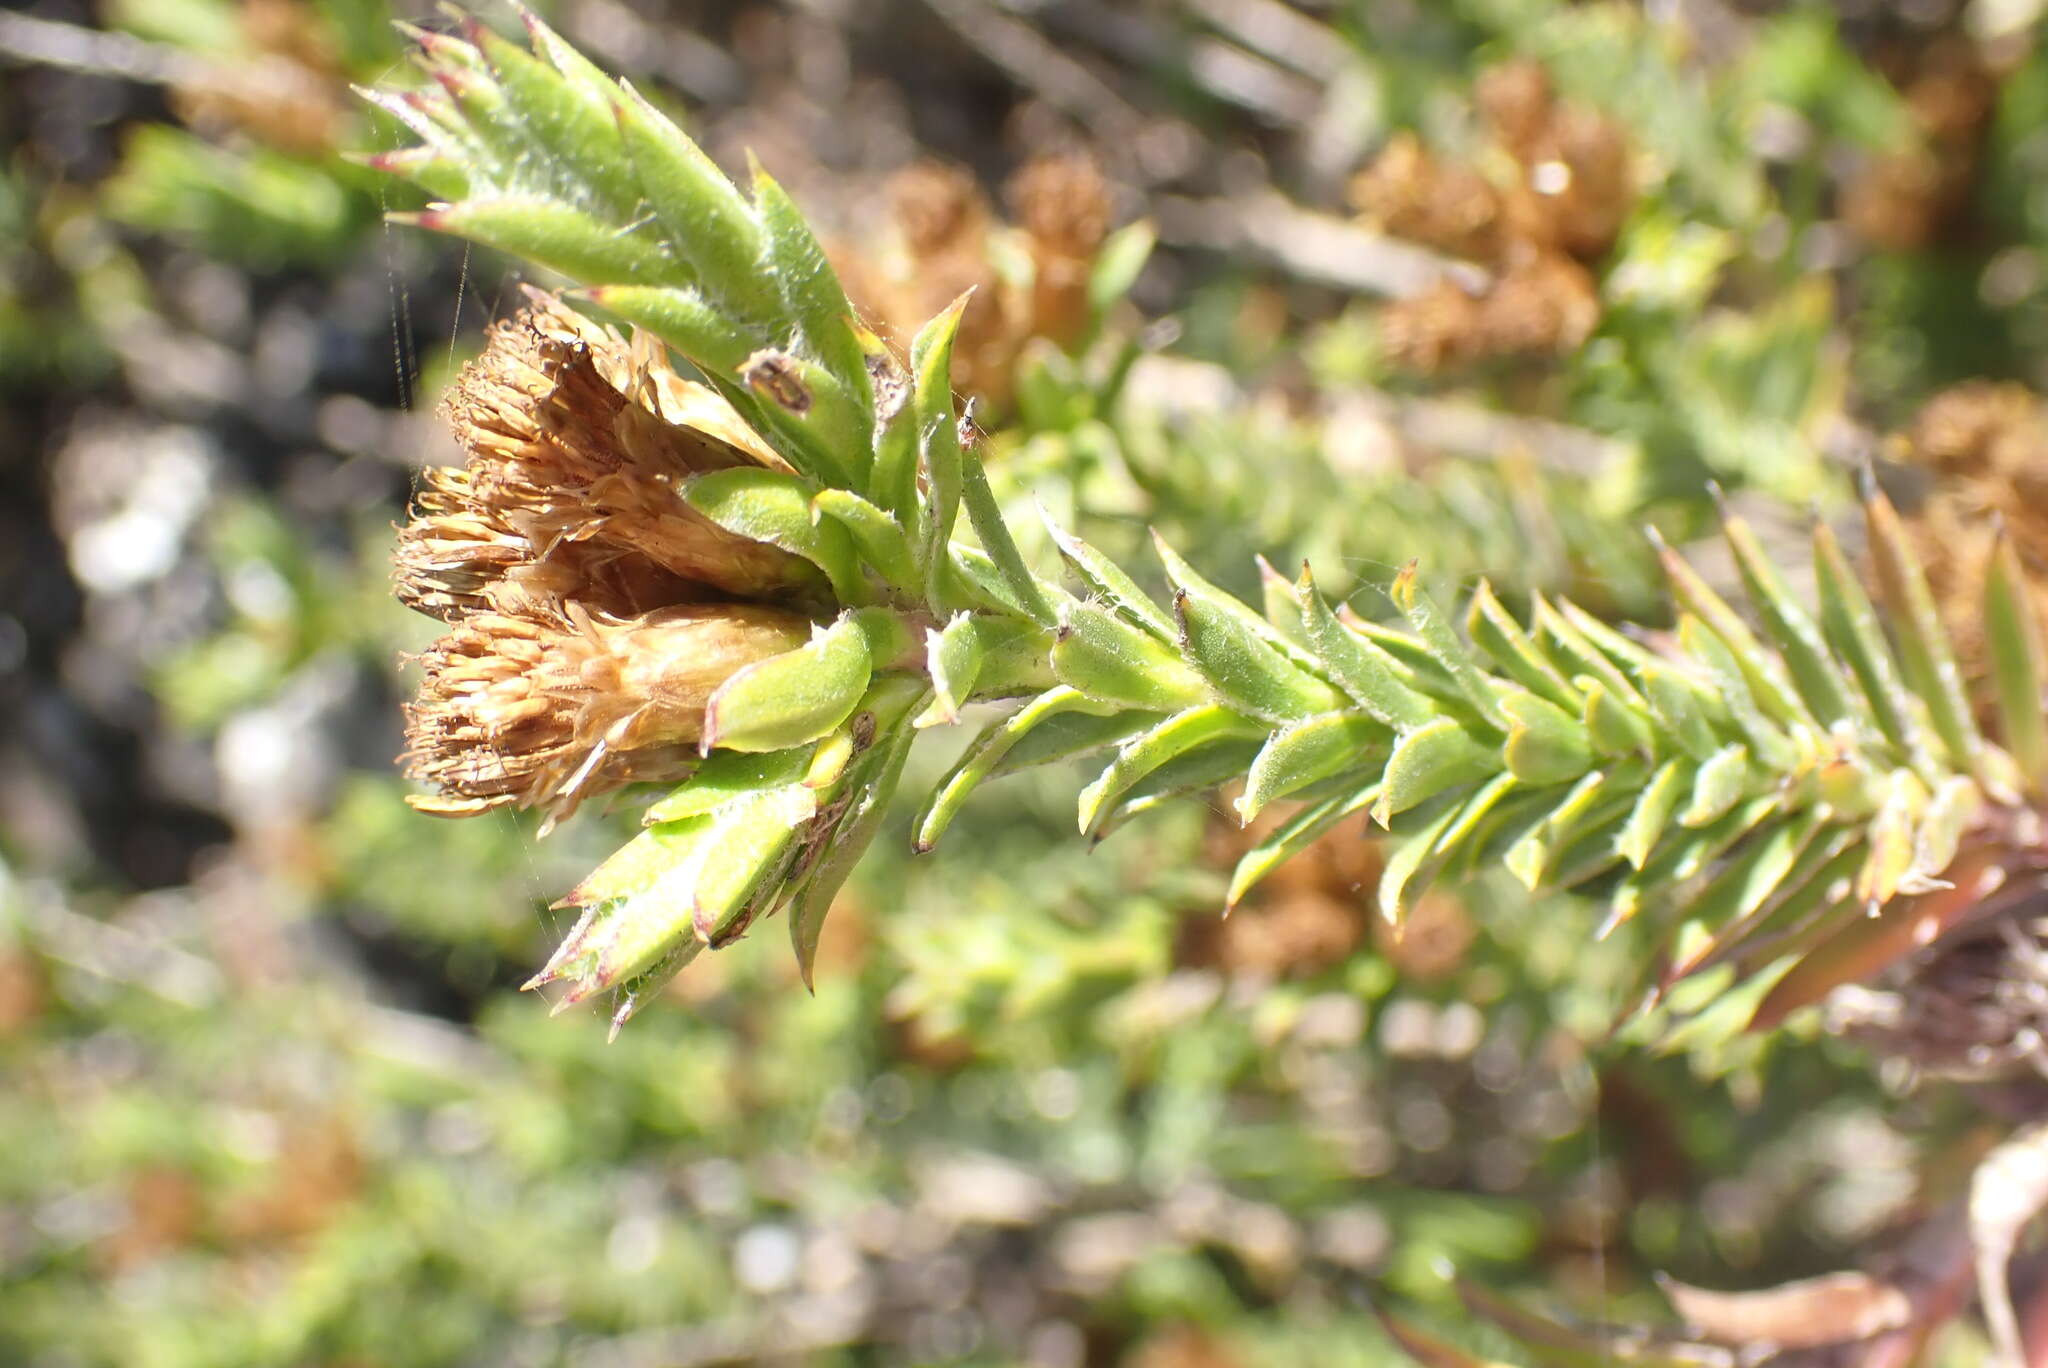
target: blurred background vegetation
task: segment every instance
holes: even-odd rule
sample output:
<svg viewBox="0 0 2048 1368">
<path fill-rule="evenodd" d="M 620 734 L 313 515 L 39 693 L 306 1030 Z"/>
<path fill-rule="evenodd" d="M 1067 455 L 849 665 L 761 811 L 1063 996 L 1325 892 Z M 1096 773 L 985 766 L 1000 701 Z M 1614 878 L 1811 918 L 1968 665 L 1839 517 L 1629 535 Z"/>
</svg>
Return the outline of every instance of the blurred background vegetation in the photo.
<svg viewBox="0 0 2048 1368">
<path fill-rule="evenodd" d="M 1164 804 L 1091 850 L 1071 838 L 1073 776 L 1052 765 L 978 798 L 933 860 L 886 835 L 835 911 L 808 996 L 774 934 L 697 964 L 622 1036 L 517 990 L 567 923 L 558 898 L 633 819 L 591 812 L 544 840 L 510 816 L 447 825 L 408 811 L 394 770 L 403 656 L 432 635 L 387 596 L 387 549 L 420 465 L 458 458 L 432 416 L 442 386 L 519 297 L 507 262 L 379 221 L 412 194 L 352 159 L 401 142 L 349 89 L 402 63 L 394 18 L 441 23 L 425 6 L 366 0 L 37 0 L 0 17 L 0 1362 L 42 1365 L 922 1364 L 1209 1368 L 1397 1363 L 1375 1306 L 1511 1359 L 1521 1352 L 1465 1320 L 1451 1276 L 1610 1321 L 1667 1317 L 1649 1274 L 1748 1288 L 1856 1263 L 1946 1200 L 1997 1133 L 1958 1100 L 1805 1025 L 1755 1038 L 1708 1014 L 1677 1034 L 1624 1016 L 1647 944 L 1632 926 L 1595 945 L 1600 908 L 1490 880 L 1427 899 L 1399 943 L 1370 914 L 1378 854 L 1361 828 L 1324 843 L 1219 922 L 1226 872 L 1247 841 L 1220 804 Z M 751 147 L 823 225 L 861 301 L 900 327 L 1000 265 L 1006 237 L 962 237 L 947 215 L 1032 216 L 1027 168 L 1054 154 L 1100 167 L 1111 224 L 1151 222 L 1159 238 L 1100 337 L 1007 339 L 976 379 L 1004 497 L 1042 501 L 1120 555 L 1152 524 L 1256 594 L 1255 552 L 1287 572 L 1305 555 L 1368 616 L 1397 567 L 1656 618 L 1645 522 L 1683 543 L 1707 530 L 1710 478 L 1768 534 L 1843 505 L 1865 460 L 1912 502 L 1932 488 L 1913 415 L 1958 381 L 2048 381 L 2048 67 L 2028 1 L 1512 0 L 563 0 L 538 8 L 595 59 L 673 104 L 729 168 Z M 1572 172 L 1535 218 L 1491 189 Z M 1966 1325 L 1931 1350 L 1939 1362 L 1981 1361 Z"/>
</svg>

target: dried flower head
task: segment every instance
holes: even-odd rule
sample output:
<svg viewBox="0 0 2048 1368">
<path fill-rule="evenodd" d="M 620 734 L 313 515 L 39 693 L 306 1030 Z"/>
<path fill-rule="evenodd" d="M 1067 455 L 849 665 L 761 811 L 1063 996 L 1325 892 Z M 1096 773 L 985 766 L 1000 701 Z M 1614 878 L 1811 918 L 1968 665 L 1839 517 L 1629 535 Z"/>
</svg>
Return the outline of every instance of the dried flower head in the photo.
<svg viewBox="0 0 2048 1368">
<path fill-rule="evenodd" d="M 1388 234 L 1474 260 L 1491 261 L 1499 251 L 1503 232 L 1501 196 L 1491 183 L 1469 168 L 1445 165 L 1433 157 L 1413 133 L 1397 133 L 1374 162 L 1354 176 L 1348 191 L 1352 204 L 1369 224 Z"/>
<path fill-rule="evenodd" d="M 691 475 L 740 466 L 787 467 L 713 390 L 677 376 L 657 344 L 642 336 L 630 343 L 540 291 L 530 291 L 528 308 L 493 328 L 485 353 L 464 370 L 442 407 L 469 459 L 463 492 L 475 513 L 527 543 L 535 560 L 546 560 L 564 544 L 595 539 L 642 556 L 655 567 L 722 593 L 760 598 L 816 588 L 820 577 L 809 563 L 790 553 L 728 532 L 688 506 L 680 487 Z M 455 522 L 417 535 L 453 542 L 471 539 L 471 527 Z"/>
<path fill-rule="evenodd" d="M 1981 590 L 1999 526 L 2009 536 L 2041 622 L 2048 627 L 2048 409 L 2032 391 L 2018 383 L 1977 380 L 1956 385 L 1930 398 L 1892 447 L 1895 454 L 1932 472 L 1936 482 L 1909 525 L 1966 674 L 1981 681 L 1987 668 Z"/>
<path fill-rule="evenodd" d="M 453 629 L 419 657 L 426 675 L 407 716 L 406 772 L 437 790 L 411 800 L 420 810 L 457 817 L 508 805 L 546 809 L 551 823 L 590 796 L 626 783 L 682 778 L 695 762 L 707 700 L 720 684 L 745 666 L 803 645 L 825 596 L 821 575 L 807 560 L 720 527 L 687 503 L 689 482 L 706 473 L 741 467 L 788 468 L 717 393 L 680 377 L 651 339 L 627 340 L 534 290 L 526 310 L 494 328 L 485 353 L 462 373 L 442 408 L 469 457 L 465 467 L 428 470 L 395 552 L 397 596 L 409 606 L 450 623 Z"/>
<path fill-rule="evenodd" d="M 1071 346 L 1082 338 L 1090 317 L 1088 284 L 1094 259 L 1109 232 L 1113 207 L 1108 184 L 1092 161 L 1076 156 L 1049 156 L 1030 162 L 1013 176 L 1005 190 L 1016 220 L 1025 235 L 1034 266 L 1028 309 L 1028 335 L 1047 338 L 1062 347 Z"/>
<path fill-rule="evenodd" d="M 1491 266 L 1499 273 L 1489 287 L 1475 292 L 1447 280 L 1386 307 L 1381 320 L 1382 347 L 1392 365 L 1429 374 L 1493 358 L 1550 356 L 1572 351 L 1590 336 L 1602 314 L 1598 292 L 1587 266 L 1609 252 L 1634 204 L 1635 186 L 1629 140 L 1623 127 L 1596 111 L 1557 99 L 1541 65 L 1520 58 L 1488 69 L 1477 82 L 1475 97 L 1480 114 L 1514 174 L 1491 180 L 1474 169 L 1440 162 L 1410 133 L 1397 134 L 1373 163 L 1353 178 L 1351 196 L 1362 217 L 1383 231 Z"/>
<path fill-rule="evenodd" d="M 470 615 L 419 657 L 426 671 L 417 701 L 407 707 L 406 773 L 440 791 L 409 798 L 414 808 L 439 815 L 464 816 L 507 805 L 547 808 L 552 817 L 566 816 L 582 799 L 627 783 L 681 779 L 695 761 L 707 700 L 738 669 L 802 645 L 809 635 L 809 619 L 780 609 L 740 604 L 679 605 L 624 620 L 598 616 L 573 601 L 559 611 L 483 612 Z"/>
<path fill-rule="evenodd" d="M 1910 251 L 1926 247 L 1952 228 L 1968 207 L 1997 90 L 1997 77 L 1974 42 L 1959 35 L 1949 35 L 1900 53 L 1890 74 L 1920 135 L 1920 144 L 1872 157 L 1843 185 L 1841 207 L 1843 220 L 1864 241 L 1887 250 Z"/>
<path fill-rule="evenodd" d="M 999 222 L 972 172 L 934 159 L 919 161 L 895 173 L 886 191 L 896 239 L 890 250 L 871 254 L 840 247 L 833 260 L 850 294 L 886 335 L 902 344 L 963 293 L 974 292 L 957 328 L 951 376 L 957 388 L 988 405 L 1004 406 L 1014 390 L 1014 371 L 1027 343 L 1040 337 L 1069 348 L 1083 339 L 1090 317 L 1088 281 L 1112 220 L 1113 201 L 1109 186 L 1092 162 L 1072 155 L 1033 160 L 1012 177 L 1005 190 L 1014 222 Z M 1029 281 L 1014 280 L 997 263 L 1006 255 L 1031 262 Z"/>
</svg>

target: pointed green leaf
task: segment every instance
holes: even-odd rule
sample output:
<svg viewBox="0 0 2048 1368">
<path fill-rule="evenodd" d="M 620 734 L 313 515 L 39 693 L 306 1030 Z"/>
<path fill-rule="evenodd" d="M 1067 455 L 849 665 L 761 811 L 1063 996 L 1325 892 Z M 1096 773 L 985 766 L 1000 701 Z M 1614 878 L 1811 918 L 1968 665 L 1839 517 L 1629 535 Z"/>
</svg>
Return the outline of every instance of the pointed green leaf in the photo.
<svg viewBox="0 0 2048 1368">
<path fill-rule="evenodd" d="M 758 268 L 768 239 L 742 194 L 694 141 L 628 84 L 623 87 L 613 113 L 628 159 L 664 233 L 691 266 L 730 330 L 735 322 L 758 327 L 772 323 L 780 314 L 771 283 Z M 776 339 L 764 337 L 741 347 L 741 358 L 757 346 Z M 738 357 L 725 370 L 737 368 Z"/>
<path fill-rule="evenodd" d="M 1584 703 L 1580 693 L 1555 666 L 1501 604 L 1486 580 L 1482 578 L 1471 597 L 1466 620 L 1467 635 L 1501 670 L 1527 690 L 1569 713 L 1578 713 Z"/>
<path fill-rule="evenodd" d="M 1062 687 L 1047 691 L 984 730 L 935 789 L 913 824 L 913 846 L 920 854 L 932 850 L 972 791 L 994 772 L 1012 748 L 1043 723 L 1069 712 L 1101 713 L 1102 709 L 1078 690 Z"/>
<path fill-rule="evenodd" d="M 1055 612 L 1022 558 L 989 484 L 981 457 L 977 449 L 967 448 L 961 452 L 962 499 L 976 535 L 1014 599 L 1034 621 L 1049 627 L 1055 623 Z"/>
<path fill-rule="evenodd" d="M 1720 748 L 1711 719 L 1711 702 L 1700 687 L 1673 667 L 1659 663 L 1645 668 L 1641 679 L 1653 719 L 1684 753 L 1703 763 Z"/>
<path fill-rule="evenodd" d="M 2027 577 L 2020 565 L 2010 537 L 2001 530 L 1986 573 L 1984 627 L 2005 742 L 2029 788 L 2038 795 L 2048 784 L 2048 700 L 2044 700 L 2044 689 L 2048 689 L 2048 656 L 2044 656 L 2039 615 Z"/>
<path fill-rule="evenodd" d="M 1208 689 L 1200 675 L 1188 667 L 1172 648 L 1110 613 L 1086 603 L 1069 604 L 1050 655 L 1056 678 L 1089 696 L 1133 708 L 1170 713 L 1210 701 Z"/>
<path fill-rule="evenodd" d="M 1283 722 L 1338 709 L 1345 700 L 1336 690 L 1296 668 L 1286 656 L 1247 628 L 1241 617 L 1218 605 L 1212 597 L 1183 588 L 1176 591 L 1173 607 L 1180 626 L 1181 655 L 1203 676 L 1221 699 L 1238 709 L 1269 721 Z"/>
<path fill-rule="evenodd" d="M 914 736 L 906 727 L 882 723 L 874 752 L 860 760 L 838 818 L 829 830 L 810 835 L 799 863 L 796 888 L 789 909 L 791 942 L 806 989 L 814 989 L 813 975 L 816 952 L 825 919 L 837 894 L 881 828 Z"/>
<path fill-rule="evenodd" d="M 873 417 L 873 399 L 864 355 L 853 329 L 853 310 L 836 275 L 807 221 L 777 182 L 757 162 L 752 166 L 755 214 L 766 239 L 758 269 L 764 269 L 777 286 L 789 312 L 801 329 L 805 347 L 853 396 L 864 418 Z"/>
<path fill-rule="evenodd" d="M 1234 869 L 1226 901 L 1226 909 L 1235 908 L 1252 888 L 1280 865 L 1312 843 L 1344 818 L 1369 806 L 1377 795 L 1378 785 L 1372 783 L 1351 794 L 1336 796 L 1311 804 L 1289 818 L 1240 858 Z"/>
<path fill-rule="evenodd" d="M 1322 668 L 1309 646 L 1302 624 L 1293 584 L 1267 561 L 1262 554 L 1254 557 L 1261 584 L 1261 606 L 1263 619 L 1299 652 L 1306 653 L 1303 657 L 1315 663 L 1314 668 Z"/>
<path fill-rule="evenodd" d="M 524 259 L 582 285 L 631 280 L 657 285 L 688 285 L 692 273 L 668 256 L 660 244 L 643 233 L 621 234 L 616 227 L 548 196 L 509 195 L 433 206 L 419 212 L 389 214 L 389 220 L 447 233 Z"/>
<path fill-rule="evenodd" d="M 913 552 L 901 525 L 887 512 L 848 489 L 830 488 L 817 491 L 811 500 L 814 517 L 832 518 L 849 533 L 861 561 L 876 571 L 890 588 L 903 595 L 914 595 L 920 588 Z"/>
<path fill-rule="evenodd" d="M 1249 823 L 1268 803 L 1349 770 L 1366 768 L 1385 752 L 1389 738 L 1386 727 L 1368 716 L 1353 712 L 1341 712 L 1312 717 L 1273 732 L 1247 775 L 1245 791 L 1236 803 L 1241 820 Z"/>
<path fill-rule="evenodd" d="M 1745 795 L 1754 779 L 1747 746 L 1736 743 L 1721 748 L 1704 759 L 1696 772 L 1689 802 L 1678 819 L 1681 826 L 1695 828 L 1707 825 L 1723 816 Z"/>
<path fill-rule="evenodd" d="M 1142 780 L 1165 765 L 1216 740 L 1253 738 L 1264 730 L 1240 715 L 1216 705 L 1204 705 L 1175 715 L 1120 746 L 1112 762 L 1079 794 L 1078 821 L 1081 834 L 1093 834 L 1111 807 Z"/>
<path fill-rule="evenodd" d="M 644 812 L 643 825 L 656 825 L 708 814 L 762 789 L 801 782 L 811 758 L 811 748 L 801 747 L 780 751 L 753 753 L 721 751 L 706 758 L 690 778 Z"/>
<path fill-rule="evenodd" d="M 1688 614 L 1681 617 L 1678 636 L 1682 649 L 1700 665 L 1759 762 L 1771 773 L 1784 774 L 1792 771 L 1799 754 L 1789 737 L 1770 721 L 1750 690 L 1749 682 L 1728 644 L 1702 620 Z"/>
<path fill-rule="evenodd" d="M 1431 880 L 1427 868 L 1441 859 L 1438 847 L 1441 836 L 1458 818 L 1463 805 L 1455 801 L 1439 800 L 1417 814 L 1417 824 L 1393 847 L 1384 864 L 1377 892 L 1378 908 L 1383 918 L 1396 928 L 1404 924 L 1411 897 L 1420 893 Z"/>
<path fill-rule="evenodd" d="M 1865 507 L 1872 559 L 1898 645 L 1903 672 L 1911 689 L 1926 705 L 1936 731 L 1954 764 L 1986 778 L 1981 767 L 1983 745 L 1945 632 L 1920 566 L 1888 498 L 1874 489 L 1866 496 Z"/>
<path fill-rule="evenodd" d="M 1171 617 L 1137 586 L 1123 570 L 1094 547 L 1059 526 L 1040 504 L 1041 519 L 1063 557 L 1089 590 L 1163 642 L 1171 643 L 1177 639 L 1177 629 Z"/>
<path fill-rule="evenodd" d="M 1680 799 L 1689 789 L 1687 768 L 1684 761 L 1675 758 L 1665 762 L 1645 785 L 1617 843 L 1618 852 L 1636 869 L 1642 869 L 1651 853 L 1668 830 Z"/>
<path fill-rule="evenodd" d="M 1751 600 L 1777 648 L 1802 698 L 1824 726 L 1843 719 L 1864 723 L 1871 720 L 1844 686 L 1841 669 L 1828 654 L 1819 627 L 1799 604 L 1743 519 L 1730 515 L 1723 518 L 1723 531 Z"/>
<path fill-rule="evenodd" d="M 753 894 L 778 875 L 800 829 L 817 814 L 816 793 L 805 785 L 791 785 L 765 791 L 735 803 L 706 819 L 714 823 L 712 835 L 693 853 L 690 883 L 691 925 L 698 938 L 714 949 L 728 943 L 746 929 L 755 911 Z"/>
<path fill-rule="evenodd" d="M 1150 256 L 1157 240 L 1157 230 L 1148 220 L 1139 220 L 1110 233 L 1098 250 L 1089 275 L 1087 293 L 1091 313 L 1098 318 L 1128 293 Z"/>
<path fill-rule="evenodd" d="M 1165 541 L 1155 529 L 1151 535 L 1152 544 L 1166 571 L 1169 582 L 1191 598 L 1204 602 L 1218 614 L 1229 617 L 1247 634 L 1277 652 L 1301 674 L 1319 679 L 1323 667 L 1315 652 L 1300 645 L 1235 596 L 1227 593 L 1202 576 Z"/>
<path fill-rule="evenodd" d="M 1334 681 L 1368 714 L 1392 728 L 1411 729 L 1424 726 L 1439 715 L 1429 699 L 1405 682 L 1405 670 L 1375 644 L 1340 623 L 1316 589 L 1306 563 L 1295 589 L 1306 639 Z"/>
<path fill-rule="evenodd" d="M 568 297 L 584 301 L 659 337 L 709 376 L 730 377 L 740 370 L 752 348 L 727 319 L 695 289 L 640 285 L 607 285 L 569 292 Z M 755 407 L 750 394 L 744 399 L 743 415 Z"/>
<path fill-rule="evenodd" d="M 1817 589 L 1824 635 L 1838 656 L 1848 665 L 1880 734 L 1903 754 L 1915 757 L 1917 763 L 1926 764 L 1928 740 L 1906 707 L 1907 691 L 1874 609 L 1832 530 L 1816 518 L 1812 535 Z"/>
<path fill-rule="evenodd" d="M 1454 681 L 1461 695 L 1488 725 L 1505 732 L 1508 723 L 1499 708 L 1493 681 L 1476 665 L 1468 648 L 1460 641 L 1445 614 L 1419 582 L 1413 560 L 1404 567 L 1389 590 L 1390 597 L 1407 618 L 1429 653 Z"/>
<path fill-rule="evenodd" d="M 1673 549 L 1652 528 L 1650 532 L 1674 600 L 1685 610 L 1698 616 L 1729 646 L 1758 704 L 1772 720 L 1782 726 L 1801 724 L 1818 725 L 1777 656 L 1764 647 L 1737 612 Z"/>
<path fill-rule="evenodd" d="M 1589 675 L 1579 675 L 1574 682 L 1585 696 L 1581 719 L 1592 745 L 1601 755 L 1611 757 L 1631 754 L 1648 746 L 1652 735 L 1649 720 L 1627 703 L 1623 703 L 1607 685 Z"/>
<path fill-rule="evenodd" d="M 608 107 L 596 102 L 545 63 L 479 24 L 472 31 L 510 110 L 530 139 L 560 173 L 575 177 L 616 221 L 628 221 L 638 212 L 642 193 L 622 154 L 619 128 Z"/>
<path fill-rule="evenodd" d="M 961 295 L 949 308 L 928 322 L 913 342 L 912 363 L 914 382 L 911 410 L 917 423 L 921 464 L 926 480 L 920 556 L 927 578 L 927 600 L 934 604 L 943 602 L 947 547 L 958 512 L 964 480 L 959 435 L 955 422 L 950 371 L 951 352 L 969 295 Z"/>
</svg>

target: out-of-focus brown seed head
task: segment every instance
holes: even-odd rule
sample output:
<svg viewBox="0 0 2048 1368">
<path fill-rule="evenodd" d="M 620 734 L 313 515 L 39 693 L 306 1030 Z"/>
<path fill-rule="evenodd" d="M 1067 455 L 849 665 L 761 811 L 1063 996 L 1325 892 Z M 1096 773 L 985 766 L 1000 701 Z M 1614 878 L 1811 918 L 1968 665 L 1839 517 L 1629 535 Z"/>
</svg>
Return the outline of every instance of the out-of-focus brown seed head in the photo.
<svg viewBox="0 0 2048 1368">
<path fill-rule="evenodd" d="M 1492 260 L 1500 250 L 1504 228 L 1500 193 L 1484 177 L 1464 167 L 1444 165 L 1430 154 L 1415 135 L 1405 131 L 1395 135 L 1375 161 L 1355 175 L 1349 187 L 1350 201 L 1366 222 L 1385 233 L 1479 262 Z"/>
</svg>

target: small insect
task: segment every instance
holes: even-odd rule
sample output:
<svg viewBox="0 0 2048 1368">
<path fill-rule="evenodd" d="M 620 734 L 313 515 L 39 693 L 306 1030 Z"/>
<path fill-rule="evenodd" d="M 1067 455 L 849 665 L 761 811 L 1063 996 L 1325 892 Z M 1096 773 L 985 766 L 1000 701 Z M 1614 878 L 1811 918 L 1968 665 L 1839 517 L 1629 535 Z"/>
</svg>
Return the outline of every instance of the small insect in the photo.
<svg viewBox="0 0 2048 1368">
<path fill-rule="evenodd" d="M 812 394 L 802 378 L 796 360 L 787 353 L 774 349 L 762 349 L 752 354 L 739 369 L 742 382 L 755 392 L 764 395 L 792 414 L 800 416 L 808 412 L 812 404 Z"/>
</svg>

